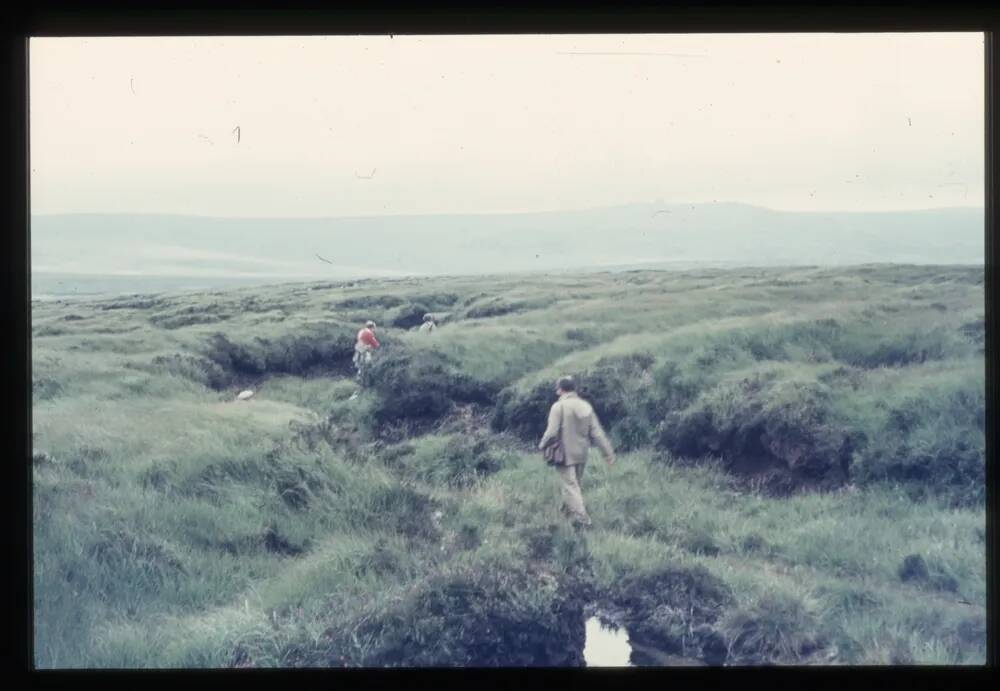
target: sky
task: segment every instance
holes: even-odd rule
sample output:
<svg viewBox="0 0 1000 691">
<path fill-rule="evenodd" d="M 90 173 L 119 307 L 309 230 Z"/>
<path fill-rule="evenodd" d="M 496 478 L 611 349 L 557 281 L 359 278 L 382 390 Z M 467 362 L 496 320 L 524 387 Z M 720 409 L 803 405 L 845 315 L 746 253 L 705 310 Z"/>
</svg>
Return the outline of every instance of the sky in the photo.
<svg viewBox="0 0 1000 691">
<path fill-rule="evenodd" d="M 239 217 L 300 217 L 570 210 L 639 202 L 684 203 L 732 201 L 794 211 L 870 211 L 984 205 L 984 46 L 982 33 L 823 34 L 32 38 L 29 57 L 32 213 L 160 213 Z"/>
</svg>

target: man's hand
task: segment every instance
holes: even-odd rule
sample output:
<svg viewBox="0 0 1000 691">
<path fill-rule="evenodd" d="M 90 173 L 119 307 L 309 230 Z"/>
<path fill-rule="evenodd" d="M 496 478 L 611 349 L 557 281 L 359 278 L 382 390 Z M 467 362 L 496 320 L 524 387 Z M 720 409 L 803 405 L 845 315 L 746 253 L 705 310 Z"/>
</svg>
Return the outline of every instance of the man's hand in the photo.
<svg viewBox="0 0 1000 691">
<path fill-rule="evenodd" d="M 616 462 L 617 458 L 613 455 L 611 456 L 610 456 L 605 459 L 609 467 L 613 466 Z"/>
</svg>

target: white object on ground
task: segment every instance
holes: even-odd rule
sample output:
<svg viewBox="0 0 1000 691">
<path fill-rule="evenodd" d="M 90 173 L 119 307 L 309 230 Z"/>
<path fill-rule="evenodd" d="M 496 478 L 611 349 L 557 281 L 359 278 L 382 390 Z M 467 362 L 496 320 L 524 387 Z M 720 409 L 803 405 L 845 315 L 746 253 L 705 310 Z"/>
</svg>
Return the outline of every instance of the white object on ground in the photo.
<svg viewBox="0 0 1000 691">
<path fill-rule="evenodd" d="M 604 627 L 598 617 L 590 617 L 585 624 L 585 645 L 583 653 L 586 667 L 626 667 L 631 666 L 630 657 L 631 648 L 627 632 L 623 627 L 613 630 Z"/>
<path fill-rule="evenodd" d="M 255 395 L 255 391 L 247 389 L 241 392 L 237 395 L 237 400 L 247 400 Z"/>
</svg>

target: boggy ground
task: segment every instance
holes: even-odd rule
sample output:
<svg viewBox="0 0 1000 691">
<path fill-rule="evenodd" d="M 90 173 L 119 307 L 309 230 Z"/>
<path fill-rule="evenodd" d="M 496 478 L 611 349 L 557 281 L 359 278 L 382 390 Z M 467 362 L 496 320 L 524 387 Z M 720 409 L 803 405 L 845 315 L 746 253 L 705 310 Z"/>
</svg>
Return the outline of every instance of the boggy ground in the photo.
<svg viewBox="0 0 1000 691">
<path fill-rule="evenodd" d="M 580 665 L 586 615 L 597 610 L 627 626 L 635 642 L 657 651 L 714 664 L 981 664 L 985 656 L 983 268 L 878 266 L 837 269 L 741 270 L 371 281 L 33 304 L 35 653 L 41 667 Z M 594 457 L 583 482 L 595 528 L 579 535 L 565 526 L 556 506 L 556 482 L 533 448 L 544 424 L 554 377 L 575 373 L 620 451 L 618 466 L 606 468 Z M 352 398 L 351 345 L 360 321 L 378 320 L 383 344 L 369 388 Z M 437 313 L 442 327 L 430 336 L 411 330 L 425 311 Z M 237 404 L 235 394 L 246 385 L 258 387 L 253 401 Z"/>
</svg>

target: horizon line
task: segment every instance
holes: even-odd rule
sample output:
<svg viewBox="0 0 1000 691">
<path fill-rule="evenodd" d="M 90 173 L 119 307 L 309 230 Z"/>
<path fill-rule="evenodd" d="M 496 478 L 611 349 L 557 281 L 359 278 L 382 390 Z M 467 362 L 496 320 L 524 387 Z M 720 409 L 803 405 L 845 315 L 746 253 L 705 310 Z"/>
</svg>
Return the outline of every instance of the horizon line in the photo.
<svg viewBox="0 0 1000 691">
<path fill-rule="evenodd" d="M 710 206 L 742 206 L 777 213 L 800 214 L 877 214 L 920 213 L 934 211 L 963 210 L 980 210 L 985 212 L 985 205 L 951 205 L 947 206 L 880 210 L 837 209 L 807 210 L 781 209 L 748 202 L 729 200 L 714 201 L 708 202 L 672 202 L 640 201 L 570 209 L 554 209 L 530 211 L 415 212 L 293 216 L 286 215 L 248 216 L 177 212 L 117 211 L 107 212 L 99 211 L 30 212 L 29 218 L 67 216 L 144 216 L 197 218 L 235 220 L 311 220 L 445 216 L 513 216 L 580 213 L 635 206 L 685 207 Z"/>
</svg>

